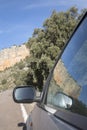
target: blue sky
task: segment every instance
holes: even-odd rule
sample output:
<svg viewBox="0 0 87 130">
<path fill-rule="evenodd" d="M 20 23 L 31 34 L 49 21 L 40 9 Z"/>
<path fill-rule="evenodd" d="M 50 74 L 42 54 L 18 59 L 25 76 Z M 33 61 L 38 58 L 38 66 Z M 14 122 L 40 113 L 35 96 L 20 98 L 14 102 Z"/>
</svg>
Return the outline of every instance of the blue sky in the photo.
<svg viewBox="0 0 87 130">
<path fill-rule="evenodd" d="M 34 30 L 34 28 L 42 27 L 43 23 L 46 18 L 50 17 L 51 14 L 54 9 L 57 11 L 65 11 L 69 9 L 70 7 L 75 6 L 80 10 L 84 8 L 87 8 L 87 0 L 0 0 L 0 49 L 5 49 L 3 48 L 11 47 L 13 45 L 19 45 L 23 43 L 28 41 L 29 37 L 31 37 Z"/>
</svg>

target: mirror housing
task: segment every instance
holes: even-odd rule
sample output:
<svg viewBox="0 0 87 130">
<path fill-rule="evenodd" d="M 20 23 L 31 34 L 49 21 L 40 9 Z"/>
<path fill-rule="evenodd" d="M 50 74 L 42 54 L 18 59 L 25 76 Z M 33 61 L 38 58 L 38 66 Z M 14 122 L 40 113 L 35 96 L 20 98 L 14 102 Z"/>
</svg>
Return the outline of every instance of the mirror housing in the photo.
<svg viewBox="0 0 87 130">
<path fill-rule="evenodd" d="M 36 96 L 36 92 L 34 87 L 30 86 L 20 86 L 15 88 L 14 87 L 13 94 L 13 98 L 16 103 L 31 103 L 36 101 L 36 102 L 40 100 L 38 99 L 37 101 Z"/>
</svg>

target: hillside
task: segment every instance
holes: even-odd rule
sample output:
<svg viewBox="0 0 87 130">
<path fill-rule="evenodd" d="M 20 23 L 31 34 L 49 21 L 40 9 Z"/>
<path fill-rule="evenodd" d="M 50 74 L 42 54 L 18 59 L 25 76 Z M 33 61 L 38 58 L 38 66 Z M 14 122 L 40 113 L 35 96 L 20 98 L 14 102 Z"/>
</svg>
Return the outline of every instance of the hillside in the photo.
<svg viewBox="0 0 87 130">
<path fill-rule="evenodd" d="M 29 50 L 30 49 L 27 49 L 25 45 L 20 45 L 22 46 L 13 46 L 10 48 L 4 49 L 0 51 L 0 71 L 2 71 L 7 68 L 10 67 L 11 67 L 22 60 L 26 58 L 26 56 L 29 56 L 30 55 Z"/>
<path fill-rule="evenodd" d="M 10 48 L 5 49 L 0 51 L 0 91 L 6 90 L 6 89 L 14 87 L 18 85 L 20 85 L 24 84 L 22 78 L 24 79 L 23 76 L 26 77 L 24 76 L 28 73 L 26 72 L 27 70 L 27 65 L 26 60 L 25 62 L 26 57 L 30 57 L 30 53 L 29 49 L 27 49 L 25 45 L 20 45 L 22 46 L 13 46 Z"/>
<path fill-rule="evenodd" d="M 60 53 L 70 36 L 75 26 L 76 26 L 80 19 L 83 13 L 81 14 L 78 13 L 78 9 L 74 7 L 73 7 L 65 12 L 59 12 L 53 11 L 51 16 L 47 19 L 44 22 L 42 28 L 38 28 L 34 29 L 32 36 L 26 43 L 27 49 L 24 45 L 23 47 L 25 48 L 12 47 L 11 49 L 2 50 L 0 54 L 1 58 L 0 59 L 0 71 L 1 69 L 0 76 L 0 89 L 3 90 L 9 87 L 12 87 L 16 85 L 22 85 L 26 84 L 28 85 L 32 85 L 39 89 L 41 92 L 43 88 L 43 86 L 54 63 L 56 59 Z M 30 57 L 28 58 L 27 56 L 29 55 Z M 31 52 L 31 57 L 30 55 Z M 1 71 L 4 70 L 3 72 Z"/>
<path fill-rule="evenodd" d="M 66 68 L 62 60 L 60 59 L 57 65 L 56 66 L 55 70 L 54 71 L 54 81 L 57 83 L 55 84 L 60 86 L 61 90 L 63 90 L 63 92 L 64 92 L 72 96 L 73 96 L 78 99 L 81 89 L 81 88 L 75 80 L 69 73 Z"/>
</svg>

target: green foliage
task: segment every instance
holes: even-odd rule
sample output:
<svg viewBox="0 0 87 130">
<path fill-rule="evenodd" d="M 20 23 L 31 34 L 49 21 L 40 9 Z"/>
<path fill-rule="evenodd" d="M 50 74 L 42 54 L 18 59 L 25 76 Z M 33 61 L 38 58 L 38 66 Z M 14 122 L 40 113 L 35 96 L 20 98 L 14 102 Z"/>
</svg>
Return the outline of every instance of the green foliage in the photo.
<svg viewBox="0 0 87 130">
<path fill-rule="evenodd" d="M 3 79 L 2 76 L 3 74 L 3 77 L 6 77 L 7 81 L 5 79 L 0 81 L 3 85 L 0 84 L 1 90 L 3 87 L 3 90 L 7 88 L 7 87 L 11 87 L 17 85 L 32 85 L 39 89 L 41 91 L 45 82 L 52 67 L 53 66 L 56 59 L 59 55 L 66 42 L 70 36 L 70 35 L 74 29 L 74 28 L 78 22 L 81 18 L 85 11 L 85 10 L 86 9 L 82 10 L 81 14 L 78 14 L 78 9 L 75 7 L 73 7 L 71 8 L 65 12 L 57 12 L 54 10 L 49 18 L 44 21 L 43 26 L 42 28 L 37 28 L 35 29 L 31 38 L 30 37 L 28 41 L 26 44 L 27 48 L 31 49 L 30 50 L 30 57 L 27 57 L 25 60 L 18 63 L 13 67 L 5 70 L 6 73 L 2 74 L 1 72 L 1 79 Z M 6 76 L 7 74 L 7 78 Z"/>
<path fill-rule="evenodd" d="M 14 82 L 16 86 L 23 85 L 27 84 L 25 83 L 25 79 L 27 75 L 27 72 L 22 70 L 20 71 L 15 71 L 17 72 L 13 74 L 14 78 Z"/>
<path fill-rule="evenodd" d="M 6 84 L 7 82 L 6 78 L 5 80 L 4 78 L 1 82 L 2 85 Z"/>
<path fill-rule="evenodd" d="M 62 12 L 58 13 L 55 11 L 54 10 L 50 18 L 45 21 L 43 25 L 45 29 L 46 37 L 47 40 L 54 45 L 58 46 L 61 50 L 62 48 L 69 37 L 75 26 L 77 22 L 77 9 L 74 7 L 71 8 L 71 9 L 66 12 Z"/>
<path fill-rule="evenodd" d="M 49 72 L 53 65 L 53 61 L 48 57 L 47 58 L 44 54 L 41 58 L 41 59 L 32 58 L 31 62 L 29 64 L 29 68 L 26 79 L 25 78 L 25 83 L 26 81 L 27 85 L 32 85 L 37 87 L 35 88 L 39 88 L 39 90 L 42 90 L 43 84 L 45 81 L 49 73 Z"/>
<path fill-rule="evenodd" d="M 33 44 L 31 50 L 32 55 L 37 58 L 41 58 L 42 54 L 43 54 L 44 48 L 42 44 L 40 43 L 36 44 Z"/>
<path fill-rule="evenodd" d="M 20 62 L 16 64 L 20 70 L 24 68 L 25 67 L 25 63 L 24 65 L 23 61 L 20 61 Z"/>
<path fill-rule="evenodd" d="M 51 60 L 54 60 L 60 52 L 60 48 L 56 46 L 51 46 L 47 49 L 47 53 L 46 51 L 48 58 L 49 56 Z"/>
<path fill-rule="evenodd" d="M 33 33 L 32 38 L 31 37 L 27 43 L 27 47 L 30 48 L 31 56 L 31 58 L 29 62 L 29 68 L 28 73 L 26 79 L 26 83 L 34 85 L 41 90 L 44 83 L 56 59 L 56 58 L 60 53 L 63 47 L 70 36 L 74 28 L 78 22 L 78 9 L 75 7 L 73 7 L 68 10 L 69 11 L 63 12 L 56 12 L 55 9 L 50 17 L 51 18 L 46 19 L 44 23 L 43 24 L 43 28 L 36 28 Z"/>
</svg>

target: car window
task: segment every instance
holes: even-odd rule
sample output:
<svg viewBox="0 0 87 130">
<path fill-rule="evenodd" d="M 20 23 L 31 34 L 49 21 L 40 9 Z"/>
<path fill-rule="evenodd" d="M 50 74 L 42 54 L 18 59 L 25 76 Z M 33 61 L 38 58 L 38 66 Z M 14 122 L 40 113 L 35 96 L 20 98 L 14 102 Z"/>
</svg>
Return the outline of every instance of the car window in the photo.
<svg viewBox="0 0 87 130">
<path fill-rule="evenodd" d="M 87 117 L 87 18 L 85 18 L 85 19 L 78 29 L 72 37 L 70 41 L 68 42 L 70 42 L 67 46 L 60 59 L 56 65 L 56 66 L 53 73 L 52 79 L 51 79 L 48 91 L 47 100 L 47 105 L 56 109 L 62 108 L 73 113 L 81 115 Z M 62 93 L 63 93 L 69 97 L 71 97 L 70 98 L 66 98 L 66 102 L 65 99 L 61 94 Z M 67 104 L 71 106 L 69 107 L 67 107 Z M 71 99 L 73 100 L 71 101 L 70 99 Z M 64 104 L 65 102 L 65 106 Z"/>
</svg>

